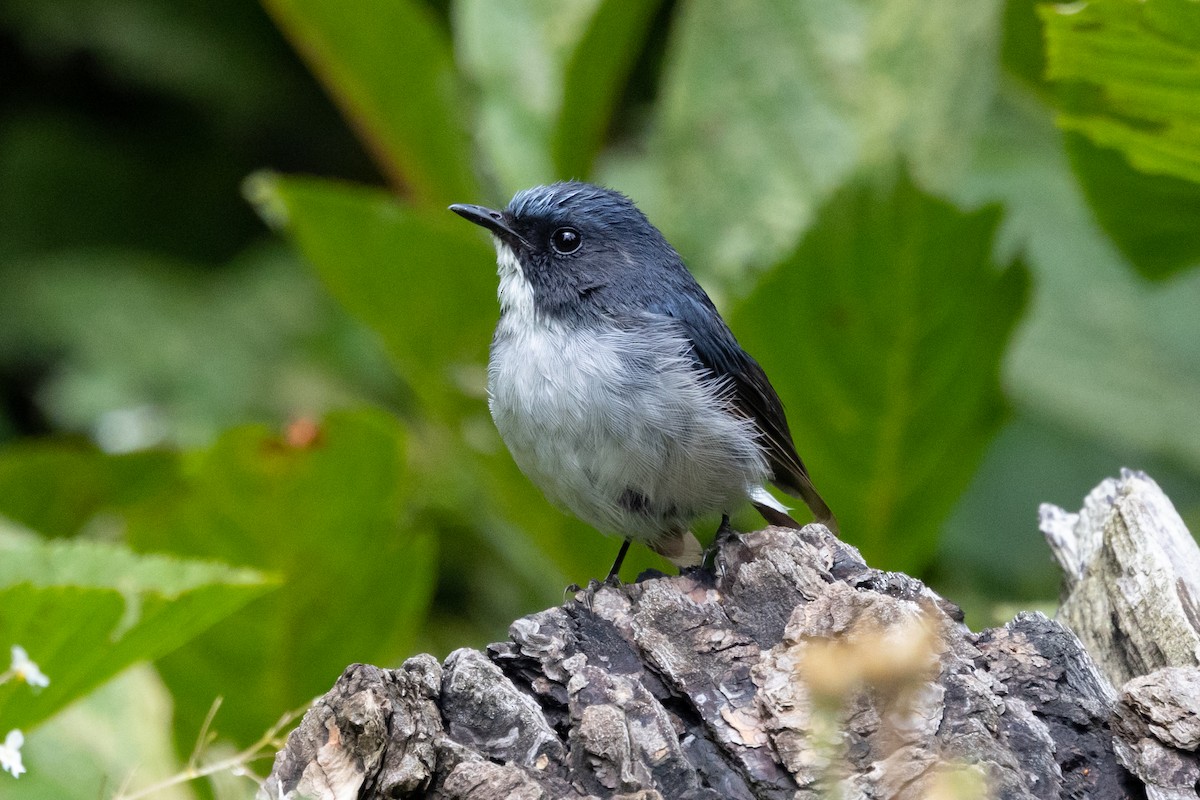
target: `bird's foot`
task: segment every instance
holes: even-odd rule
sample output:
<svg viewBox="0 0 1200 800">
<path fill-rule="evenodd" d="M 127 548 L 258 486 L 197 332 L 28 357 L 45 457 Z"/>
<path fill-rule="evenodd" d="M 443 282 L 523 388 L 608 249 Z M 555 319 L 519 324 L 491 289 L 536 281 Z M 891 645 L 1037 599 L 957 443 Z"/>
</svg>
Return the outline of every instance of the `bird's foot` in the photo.
<svg viewBox="0 0 1200 800">
<path fill-rule="evenodd" d="M 596 579 L 590 579 L 585 587 L 581 587 L 577 583 L 573 583 L 564 588 L 563 599 L 564 604 L 572 598 L 591 612 L 596 592 L 603 588 L 617 588 L 622 585 L 618 575 L 609 575 L 603 581 Z"/>
<path fill-rule="evenodd" d="M 570 599 L 582 605 L 590 611 L 592 610 L 594 595 L 595 591 L 599 584 L 595 579 L 591 579 L 586 587 L 582 587 L 576 583 L 572 583 L 565 587 L 563 594 L 563 603 L 566 604 Z"/>
</svg>

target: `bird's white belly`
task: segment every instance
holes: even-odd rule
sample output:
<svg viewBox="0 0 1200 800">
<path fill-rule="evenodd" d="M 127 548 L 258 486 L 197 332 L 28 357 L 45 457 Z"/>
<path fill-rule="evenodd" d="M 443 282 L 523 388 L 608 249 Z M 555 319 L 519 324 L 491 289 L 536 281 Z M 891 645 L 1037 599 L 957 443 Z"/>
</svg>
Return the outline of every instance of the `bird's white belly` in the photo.
<svg viewBox="0 0 1200 800">
<path fill-rule="evenodd" d="M 489 371 L 489 406 L 497 428 L 520 468 L 555 503 L 602 531 L 647 540 L 682 530 L 698 515 L 729 510 L 764 482 L 769 472 L 752 423 L 729 411 L 722 384 L 694 369 L 685 343 L 668 324 L 647 324 L 635 328 L 567 329 L 556 322 L 502 319 L 493 343 Z"/>
</svg>

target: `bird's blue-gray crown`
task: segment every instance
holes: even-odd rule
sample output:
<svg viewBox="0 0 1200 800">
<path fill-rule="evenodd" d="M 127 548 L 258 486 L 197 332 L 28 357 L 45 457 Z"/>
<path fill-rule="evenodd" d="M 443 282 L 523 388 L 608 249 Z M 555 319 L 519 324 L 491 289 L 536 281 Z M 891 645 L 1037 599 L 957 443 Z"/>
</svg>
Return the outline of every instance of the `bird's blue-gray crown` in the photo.
<svg viewBox="0 0 1200 800">
<path fill-rule="evenodd" d="M 596 231 L 628 227 L 658 233 L 645 216 L 628 197 L 620 192 L 595 185 L 573 181 L 565 181 L 543 186 L 538 186 L 520 191 L 513 197 L 506 210 L 511 217 L 527 224 L 541 222 L 568 224 L 586 222 Z"/>
</svg>

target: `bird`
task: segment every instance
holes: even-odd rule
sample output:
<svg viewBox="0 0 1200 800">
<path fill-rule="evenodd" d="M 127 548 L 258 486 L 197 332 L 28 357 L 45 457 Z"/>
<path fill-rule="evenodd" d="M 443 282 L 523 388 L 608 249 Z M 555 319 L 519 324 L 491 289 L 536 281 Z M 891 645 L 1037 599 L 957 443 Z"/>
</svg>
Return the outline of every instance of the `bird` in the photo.
<svg viewBox="0 0 1200 800">
<path fill-rule="evenodd" d="M 703 550 L 690 528 L 699 517 L 723 515 L 718 533 L 729 532 L 729 514 L 748 500 L 770 524 L 801 527 L 766 487 L 767 482 L 805 503 L 818 521 L 837 534 L 837 520 L 817 491 L 795 447 L 780 398 L 759 363 L 745 351 L 675 249 L 630 198 L 618 191 L 579 181 L 564 181 L 520 190 L 503 210 L 471 204 L 453 204 L 449 210 L 491 232 L 497 256 L 499 318 L 490 347 L 487 375 L 488 406 L 498 432 L 519 468 L 551 502 L 603 533 L 625 538 L 606 580 L 615 581 L 631 542 L 641 542 L 683 570 L 703 563 Z"/>
</svg>

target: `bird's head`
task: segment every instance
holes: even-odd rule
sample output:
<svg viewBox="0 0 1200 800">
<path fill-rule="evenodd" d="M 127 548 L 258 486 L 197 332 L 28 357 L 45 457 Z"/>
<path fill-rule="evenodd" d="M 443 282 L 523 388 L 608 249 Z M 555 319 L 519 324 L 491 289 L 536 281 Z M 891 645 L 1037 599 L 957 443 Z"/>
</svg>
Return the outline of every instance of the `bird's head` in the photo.
<svg viewBox="0 0 1200 800">
<path fill-rule="evenodd" d="M 496 244 L 501 282 L 501 303 L 508 311 L 515 302 L 531 302 L 535 311 L 552 316 L 584 316 L 601 311 L 600 305 L 613 302 L 627 293 L 637 297 L 683 267 L 677 253 L 630 199 L 618 192 L 582 182 L 562 182 L 520 191 L 503 211 L 458 203 L 449 209 L 492 232 Z"/>
</svg>

